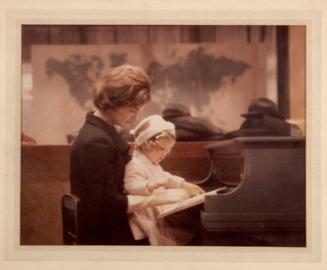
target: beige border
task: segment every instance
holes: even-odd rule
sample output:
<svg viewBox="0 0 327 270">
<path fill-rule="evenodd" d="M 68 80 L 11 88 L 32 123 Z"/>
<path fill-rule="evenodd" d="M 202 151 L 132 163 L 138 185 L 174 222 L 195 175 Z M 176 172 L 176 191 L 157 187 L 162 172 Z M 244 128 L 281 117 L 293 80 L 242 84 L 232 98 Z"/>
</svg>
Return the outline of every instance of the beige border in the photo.
<svg viewBox="0 0 327 270">
<path fill-rule="evenodd" d="M 218 266 L 233 269 L 237 267 L 255 266 L 259 263 L 272 264 L 275 268 L 288 261 L 288 267 L 308 269 L 321 267 L 326 259 L 320 244 L 326 244 L 320 226 L 326 223 L 326 216 L 321 216 L 326 194 L 326 185 L 322 181 L 322 171 L 320 166 L 323 162 L 323 151 L 320 147 L 327 146 L 320 138 L 322 130 L 321 124 L 323 107 L 321 102 L 325 96 L 321 90 L 320 72 L 321 68 L 321 38 L 326 38 L 321 33 L 322 20 L 326 20 L 323 5 L 319 5 L 311 12 L 312 6 L 302 2 L 296 7 L 284 4 L 291 1 L 282 1 L 281 10 L 277 10 L 276 6 L 269 4 L 253 8 L 249 6 L 236 11 L 232 1 L 219 8 L 219 4 L 201 0 L 199 4 L 185 5 L 186 1 L 181 4 L 162 7 L 155 1 L 135 1 L 126 5 L 120 5 L 115 1 L 111 1 L 106 7 L 112 10 L 107 10 L 92 5 L 93 10 L 88 10 L 89 6 L 82 1 L 77 5 L 70 4 L 66 1 L 50 8 L 41 3 L 32 7 L 21 1 L 16 1 L 12 4 L 0 3 L 6 7 L 1 9 L 1 42 L 2 60 L 0 74 L 5 79 L 1 81 L 0 117 L 1 128 L 0 147 L 6 151 L 0 151 L 1 192 L 0 197 L 4 199 L 4 205 L 0 204 L 1 220 L 4 228 L 0 235 L 2 240 L 0 268 L 5 269 L 13 267 L 34 267 L 37 263 L 41 269 L 47 261 L 47 269 L 76 266 L 88 269 L 94 261 L 102 261 L 97 266 L 108 267 L 108 260 L 112 267 L 120 266 L 135 267 L 135 264 L 127 264 L 128 261 L 137 261 L 143 267 L 153 267 L 152 262 L 159 268 L 168 267 L 179 267 L 195 269 L 212 267 L 219 262 Z M 307 86 L 307 176 L 308 214 L 309 242 L 308 248 L 247 248 L 225 247 L 206 247 L 160 248 L 148 247 L 140 249 L 135 247 L 81 247 L 45 246 L 39 247 L 19 246 L 19 233 L 20 150 L 20 24 L 36 24 L 61 23 L 80 24 L 216 24 L 304 24 L 308 25 Z M 86 261 L 82 264 L 70 264 L 66 261 Z M 135 2 L 143 2 L 138 7 Z M 182 265 L 176 264 L 183 261 Z M 68 13 L 65 9 L 71 9 Z M 171 262 L 168 266 L 165 262 Z"/>
</svg>

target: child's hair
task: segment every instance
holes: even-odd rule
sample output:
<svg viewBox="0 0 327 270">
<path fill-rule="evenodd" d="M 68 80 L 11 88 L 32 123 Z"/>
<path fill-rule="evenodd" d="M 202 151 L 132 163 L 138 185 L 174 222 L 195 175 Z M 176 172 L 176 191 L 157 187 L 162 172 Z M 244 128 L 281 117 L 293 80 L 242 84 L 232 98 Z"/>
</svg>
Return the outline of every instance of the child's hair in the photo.
<svg viewBox="0 0 327 270">
<path fill-rule="evenodd" d="M 173 141 L 175 142 L 176 140 L 175 136 L 170 132 L 168 131 L 163 131 L 159 133 L 150 138 L 137 147 L 136 145 L 136 149 L 141 150 L 139 151 L 144 152 L 154 148 L 160 146 L 160 140 L 163 139 Z"/>
<path fill-rule="evenodd" d="M 150 90 L 151 90 L 149 77 L 147 75 L 144 70 L 138 67 L 128 65 L 125 65 L 114 68 L 99 81 L 93 92 L 93 98 L 94 104 L 99 110 L 104 112 L 107 110 L 117 109 L 118 107 L 127 106 L 135 107 L 140 106 L 148 102 L 151 98 Z"/>
</svg>

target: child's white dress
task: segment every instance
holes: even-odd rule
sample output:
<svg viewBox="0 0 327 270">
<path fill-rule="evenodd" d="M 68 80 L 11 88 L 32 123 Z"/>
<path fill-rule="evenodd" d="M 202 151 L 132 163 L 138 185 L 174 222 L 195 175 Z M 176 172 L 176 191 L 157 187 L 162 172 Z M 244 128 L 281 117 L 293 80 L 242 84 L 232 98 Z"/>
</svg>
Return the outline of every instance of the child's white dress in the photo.
<svg viewBox="0 0 327 270">
<path fill-rule="evenodd" d="M 181 245 L 191 238 L 189 233 L 171 227 L 166 223 L 164 219 L 156 219 L 156 217 L 160 212 L 160 206 L 155 207 L 149 207 L 131 214 L 129 218 L 129 224 L 135 240 L 140 240 L 148 237 L 149 241 L 151 245 Z M 150 194 L 146 186 L 150 181 L 170 178 L 173 184 L 173 188 L 179 188 L 184 179 L 178 176 L 175 176 L 163 170 L 161 166 L 153 164 L 144 154 L 137 150 L 135 150 L 131 161 L 127 164 L 125 172 L 124 187 L 128 194 L 135 195 L 148 195 Z M 161 192 L 165 189 L 161 186 L 152 192 Z"/>
</svg>

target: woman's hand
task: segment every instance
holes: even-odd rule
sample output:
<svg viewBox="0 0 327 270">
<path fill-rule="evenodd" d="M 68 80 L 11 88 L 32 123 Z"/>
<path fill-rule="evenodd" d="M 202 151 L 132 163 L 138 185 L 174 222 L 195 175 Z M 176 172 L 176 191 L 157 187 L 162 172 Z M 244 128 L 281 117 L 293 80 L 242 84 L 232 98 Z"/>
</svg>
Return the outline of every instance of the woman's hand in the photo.
<svg viewBox="0 0 327 270">
<path fill-rule="evenodd" d="M 183 183 L 182 181 L 181 188 L 182 188 L 186 190 L 192 198 L 193 195 L 194 196 L 204 193 L 206 192 L 200 187 L 199 186 L 186 181 L 184 181 Z"/>
</svg>

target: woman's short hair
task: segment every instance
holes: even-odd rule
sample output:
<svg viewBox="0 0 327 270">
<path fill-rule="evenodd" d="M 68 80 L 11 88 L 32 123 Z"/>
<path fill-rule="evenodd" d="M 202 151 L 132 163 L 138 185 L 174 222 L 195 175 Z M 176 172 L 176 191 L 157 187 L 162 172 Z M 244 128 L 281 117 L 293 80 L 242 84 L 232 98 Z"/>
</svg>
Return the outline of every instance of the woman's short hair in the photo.
<svg viewBox="0 0 327 270">
<path fill-rule="evenodd" d="M 149 78 L 142 68 L 129 65 L 123 65 L 113 69 L 102 78 L 97 84 L 93 92 L 93 101 L 95 106 L 101 111 L 113 110 L 119 107 L 126 106 L 135 107 L 143 105 L 151 99 L 151 90 Z"/>
</svg>

